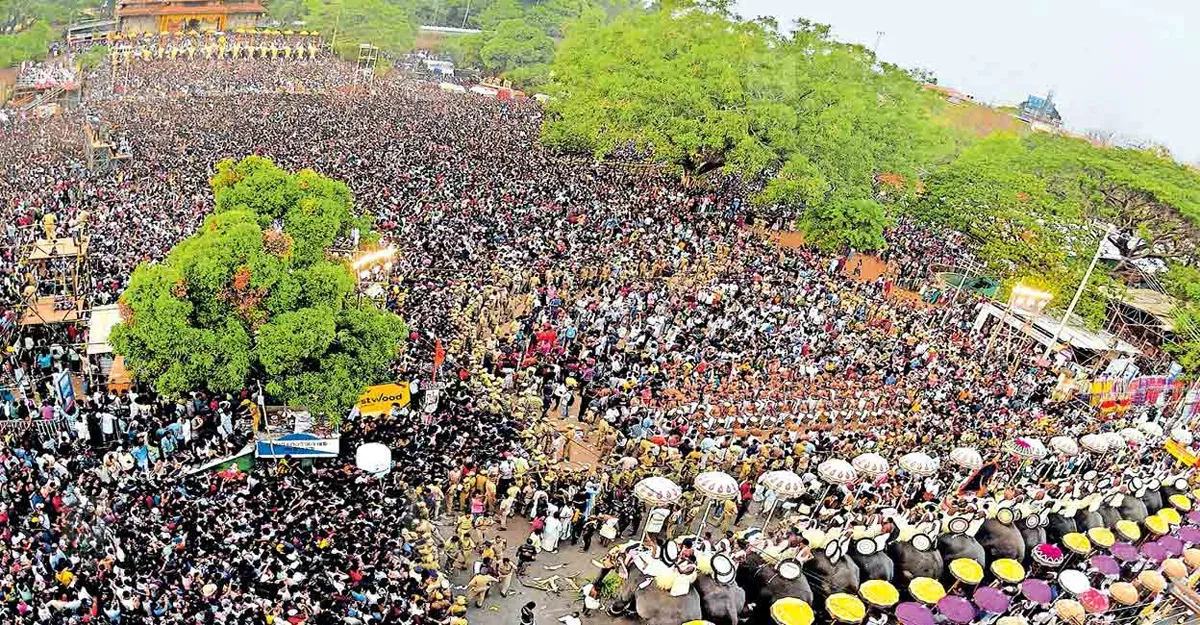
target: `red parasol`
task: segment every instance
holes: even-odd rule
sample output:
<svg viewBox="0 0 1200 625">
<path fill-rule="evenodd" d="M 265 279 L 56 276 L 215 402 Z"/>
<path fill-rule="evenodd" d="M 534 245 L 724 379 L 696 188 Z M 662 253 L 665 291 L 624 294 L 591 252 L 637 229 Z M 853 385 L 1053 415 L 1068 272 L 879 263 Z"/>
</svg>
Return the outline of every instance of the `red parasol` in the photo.
<svg viewBox="0 0 1200 625">
<path fill-rule="evenodd" d="M 1107 596 L 1095 588 L 1091 588 L 1078 595 L 1077 600 L 1084 608 L 1089 613 L 1102 613 L 1108 610 L 1109 604 L 1109 600 Z"/>
</svg>

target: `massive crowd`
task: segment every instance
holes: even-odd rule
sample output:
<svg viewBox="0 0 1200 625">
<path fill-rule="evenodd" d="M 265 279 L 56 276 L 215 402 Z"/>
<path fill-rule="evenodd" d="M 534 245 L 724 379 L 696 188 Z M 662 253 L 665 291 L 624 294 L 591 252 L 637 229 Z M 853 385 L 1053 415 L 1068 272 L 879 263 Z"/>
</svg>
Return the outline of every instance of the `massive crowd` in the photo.
<svg viewBox="0 0 1200 625">
<path fill-rule="evenodd" d="M 349 418 L 341 446 L 350 453 L 362 441 L 384 442 L 396 456 L 396 471 L 377 481 L 337 462 L 260 464 L 250 472 L 190 473 L 191 468 L 234 452 L 248 439 L 250 390 L 231 396 L 160 397 L 151 392 L 109 394 L 101 377 L 65 347 L 81 338 L 49 331 L 20 336 L 4 359 L 4 419 L 53 420 L 61 412 L 46 396 L 44 379 L 61 368 L 85 372 L 79 424 L 48 437 L 36 428 L 6 433 L 0 452 L 0 521 L 3 610 L 28 622 L 288 623 L 462 623 L 491 585 L 506 595 L 518 567 L 563 545 L 636 532 L 645 510 L 627 495 L 636 478 L 657 473 L 687 484 L 696 471 L 723 468 L 744 483 L 740 501 L 716 516 L 716 537 L 740 523 L 753 503 L 770 497 L 753 480 L 766 469 L 789 468 L 813 481 L 816 464 L 826 458 L 920 450 L 939 456 L 964 443 L 991 452 L 1016 435 L 1080 434 L 1095 427 L 1087 404 L 1048 401 L 1058 377 L 1021 356 L 998 358 L 972 324 L 980 303 L 966 292 L 931 304 L 899 293 L 933 288 L 929 269 L 964 255 L 962 239 L 902 222 L 888 233 L 890 271 L 866 274 L 859 256 L 779 246 L 759 225 L 783 220 L 750 213 L 737 180 L 688 188 L 652 169 L 571 163 L 536 145 L 542 113 L 535 103 L 491 101 L 396 77 L 378 81 L 367 93 L 347 94 L 348 70 L 333 62 L 284 64 L 269 58 L 211 61 L 166 58 L 121 66 L 112 85 L 100 70 L 84 112 L 0 125 L 1 306 L 8 329 L 27 280 L 21 254 L 51 213 L 64 230 L 86 229 L 92 242 L 86 290 L 94 304 L 115 303 L 137 263 L 156 260 L 195 229 L 212 206 L 206 182 L 215 161 L 259 153 L 290 169 L 311 168 L 351 184 L 357 204 L 402 251 L 388 270 L 376 269 L 386 305 L 405 318 L 413 332 L 394 374 L 412 384 L 414 402 L 382 416 Z M 930 501 L 957 508 L 959 476 L 948 470 L 916 482 L 897 472 L 867 484 L 801 500 L 812 524 L 860 524 L 887 510 Z M 79 128 L 85 117 L 104 122 L 127 141 L 133 158 L 112 171 L 89 171 L 82 160 Z M 591 466 L 562 463 L 572 439 L 599 450 Z M 671 522 L 680 532 L 696 521 L 701 502 L 689 495 Z M 431 354 L 435 340 L 445 341 L 450 355 L 434 387 Z M 500 531 L 518 514 L 533 521 L 530 541 Z M 457 597 L 451 580 L 466 581 L 466 595 Z M 555 426 L 578 416 L 580 431 Z"/>
</svg>

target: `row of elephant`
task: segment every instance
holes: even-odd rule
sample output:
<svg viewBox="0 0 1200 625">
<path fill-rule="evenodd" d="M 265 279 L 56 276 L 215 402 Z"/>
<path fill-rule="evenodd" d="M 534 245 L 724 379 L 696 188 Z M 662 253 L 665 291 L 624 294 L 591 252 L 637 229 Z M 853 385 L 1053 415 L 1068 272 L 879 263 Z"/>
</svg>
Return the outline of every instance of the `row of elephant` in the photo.
<svg viewBox="0 0 1200 625">
<path fill-rule="evenodd" d="M 826 544 L 813 544 L 812 557 L 801 564 L 794 560 L 782 560 L 752 549 L 737 568 L 733 582 L 723 584 L 711 575 L 698 574 L 687 594 L 675 596 L 654 587 L 643 573 L 632 566 L 615 603 L 654 625 L 677 625 L 699 618 L 717 625 L 771 625 L 770 606 L 781 598 L 793 597 L 823 607 L 826 598 L 835 593 L 856 594 L 861 583 L 877 578 L 904 589 L 916 577 L 939 579 L 953 585 L 948 563 L 961 558 L 975 560 L 986 570 L 988 563 L 1004 557 L 1029 565 L 1034 548 L 1042 543 L 1061 544 L 1064 536 L 1100 527 L 1113 528 L 1120 519 L 1140 523 L 1163 507 L 1171 495 L 1184 494 L 1184 483 L 1122 496 L 1100 498 L 1098 494 L 1083 502 L 1052 502 L 1037 513 L 1022 514 L 1014 507 L 972 522 L 962 517 L 945 520 L 937 530 L 898 526 L 889 534 L 856 538 L 838 537 Z"/>
</svg>

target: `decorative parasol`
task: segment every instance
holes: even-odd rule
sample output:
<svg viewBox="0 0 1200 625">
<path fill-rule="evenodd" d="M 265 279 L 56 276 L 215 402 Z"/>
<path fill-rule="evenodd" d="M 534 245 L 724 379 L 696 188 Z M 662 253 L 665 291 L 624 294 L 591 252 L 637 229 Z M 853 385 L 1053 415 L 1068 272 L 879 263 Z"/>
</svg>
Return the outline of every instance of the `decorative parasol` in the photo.
<svg viewBox="0 0 1200 625">
<path fill-rule="evenodd" d="M 1079 454 L 1080 448 L 1074 439 L 1066 436 L 1056 436 L 1050 439 L 1049 444 L 1050 449 L 1056 453 L 1068 457 L 1073 457 Z"/>
<path fill-rule="evenodd" d="M 1194 570 L 1200 567 L 1200 549 L 1192 548 L 1188 548 L 1184 550 L 1183 556 L 1185 563 L 1189 568 Z"/>
<path fill-rule="evenodd" d="M 996 621 L 996 625 L 1028 625 L 1028 621 L 1024 616 L 1016 615 L 1009 615 L 1000 618 Z"/>
<path fill-rule="evenodd" d="M 807 490 L 802 479 L 798 475 L 791 471 L 782 470 L 768 472 L 763 474 L 758 481 L 771 490 L 779 497 L 784 499 L 796 497 L 804 494 Z"/>
<path fill-rule="evenodd" d="M 623 456 L 617 463 L 620 468 L 624 471 L 630 471 L 637 467 L 639 463 L 637 459 L 630 456 Z"/>
<path fill-rule="evenodd" d="M 1162 562 L 1162 574 L 1169 580 L 1174 581 L 1186 580 L 1188 574 L 1187 568 L 1183 561 L 1177 558 L 1169 558 Z"/>
<path fill-rule="evenodd" d="M 982 611 L 997 614 L 1001 614 L 1007 611 L 1009 604 L 1009 598 L 1004 592 L 997 588 L 989 586 L 981 586 L 974 591 L 973 600 L 976 606 Z"/>
<path fill-rule="evenodd" d="M 976 614 L 974 606 L 966 599 L 962 597 L 953 595 L 948 595 L 939 600 L 937 604 L 938 612 L 948 621 L 954 623 L 965 624 L 973 621 Z"/>
<path fill-rule="evenodd" d="M 1018 583 L 1025 578 L 1026 572 L 1021 563 L 1015 560 L 1006 558 L 1002 558 L 994 561 L 990 564 L 990 569 L 994 576 L 1000 580 L 1007 583 L 1014 584 Z"/>
<path fill-rule="evenodd" d="M 836 593 L 829 596 L 826 601 L 826 610 L 837 622 L 848 623 L 860 623 L 866 616 L 866 607 L 858 597 L 845 593 Z"/>
<path fill-rule="evenodd" d="M 925 577 L 916 577 L 909 583 L 909 593 L 917 600 L 927 605 L 934 605 L 947 594 L 941 583 L 934 579 Z"/>
<path fill-rule="evenodd" d="M 1135 587 L 1143 588 L 1152 593 L 1158 593 L 1163 591 L 1167 586 L 1166 581 L 1158 571 L 1152 570 L 1144 570 L 1136 577 Z"/>
<path fill-rule="evenodd" d="M 1120 435 L 1126 442 L 1141 445 L 1145 443 L 1146 435 L 1140 430 L 1133 428 L 1125 428 L 1119 431 Z"/>
<path fill-rule="evenodd" d="M 1185 514 L 1185 518 L 1190 525 L 1200 526 L 1200 510 L 1195 511 L 1190 511 Z"/>
<path fill-rule="evenodd" d="M 1157 542 L 1146 542 L 1140 546 L 1140 553 L 1142 558 L 1155 565 L 1166 560 L 1168 556 L 1165 550 Z"/>
<path fill-rule="evenodd" d="M 1114 524 L 1114 528 L 1118 536 L 1123 540 L 1129 542 L 1137 542 L 1141 537 L 1141 531 L 1137 524 L 1132 521 L 1125 519 L 1121 519 Z"/>
<path fill-rule="evenodd" d="M 832 485 L 847 485 L 852 484 L 858 480 L 858 472 L 851 464 L 843 460 L 837 459 L 830 459 L 820 463 L 817 469 L 817 474 L 828 483 Z"/>
<path fill-rule="evenodd" d="M 1096 434 L 1086 434 L 1079 439 L 1080 444 L 1083 449 L 1092 453 L 1099 454 L 1103 454 L 1107 452 L 1109 445 L 1108 439 L 1102 435 Z"/>
<path fill-rule="evenodd" d="M 736 498 L 740 493 L 738 484 L 735 478 L 723 472 L 713 471 L 698 474 L 693 481 L 693 487 L 700 493 L 710 498 L 723 501 Z"/>
<path fill-rule="evenodd" d="M 906 602 L 898 605 L 895 610 L 896 619 L 900 625 L 934 625 L 935 618 L 932 612 L 925 606 L 915 602 Z"/>
<path fill-rule="evenodd" d="M 883 580 L 868 580 L 860 585 L 859 590 L 859 594 L 865 602 L 874 607 L 881 608 L 890 608 L 899 602 L 899 591 L 890 583 Z"/>
<path fill-rule="evenodd" d="M 1065 547 L 1070 551 L 1076 554 L 1082 555 L 1086 555 L 1091 552 L 1092 547 L 1090 542 L 1086 536 L 1080 533 L 1074 532 L 1066 534 L 1062 537 L 1062 541 Z"/>
<path fill-rule="evenodd" d="M 1072 595 L 1078 595 L 1086 591 L 1091 587 L 1090 582 L 1086 575 L 1081 571 L 1074 569 L 1066 569 L 1059 573 L 1057 579 L 1057 584 L 1063 592 Z"/>
<path fill-rule="evenodd" d="M 950 561 L 949 570 L 954 577 L 960 582 L 971 585 L 975 585 L 982 581 L 983 573 L 983 569 L 981 565 L 973 559 L 967 558 L 960 558 Z"/>
<path fill-rule="evenodd" d="M 1112 531 L 1104 527 L 1095 527 L 1087 530 L 1086 534 L 1090 541 L 1102 548 L 1108 549 L 1116 542 L 1116 538 Z"/>
<path fill-rule="evenodd" d="M 1028 600 L 1034 603 L 1045 606 L 1051 603 L 1053 596 L 1052 590 L 1048 583 L 1039 579 L 1028 579 L 1021 583 L 1020 590 L 1022 595 Z"/>
<path fill-rule="evenodd" d="M 1182 523 L 1182 517 L 1180 513 L 1173 508 L 1163 508 L 1155 514 L 1172 526 L 1180 526 Z"/>
<path fill-rule="evenodd" d="M 1185 446 L 1190 446 L 1193 442 L 1194 438 L 1191 432 L 1181 427 L 1176 427 L 1171 432 L 1171 439 Z"/>
<path fill-rule="evenodd" d="M 959 447 L 952 450 L 949 455 L 950 461 L 962 468 L 972 471 L 979 469 L 984 464 L 981 455 L 975 448 L 969 447 Z"/>
<path fill-rule="evenodd" d="M 1056 568 L 1062 564 L 1064 557 L 1062 549 L 1053 544 L 1043 543 L 1036 546 L 1033 551 L 1032 559 L 1040 565 L 1052 568 Z"/>
<path fill-rule="evenodd" d="M 1181 512 L 1188 512 L 1191 510 L 1192 506 L 1191 500 L 1185 495 L 1181 494 L 1175 494 L 1168 497 L 1168 502 L 1175 508 Z"/>
<path fill-rule="evenodd" d="M 1035 455 L 1036 451 L 1027 439 L 1021 438 L 1016 438 L 1005 442 L 1002 448 L 1005 451 L 1025 460 L 1030 460 L 1037 459 Z"/>
<path fill-rule="evenodd" d="M 1169 531 L 1169 526 L 1167 522 L 1157 515 L 1150 515 L 1143 520 L 1143 524 L 1154 537 L 1166 535 Z"/>
<path fill-rule="evenodd" d="M 1110 548 L 1110 552 L 1119 562 L 1128 563 L 1137 561 L 1139 557 L 1137 549 L 1128 543 L 1122 542 L 1117 542 Z"/>
<path fill-rule="evenodd" d="M 1160 538 L 1157 542 L 1170 557 L 1181 557 L 1185 550 L 1183 541 L 1176 537 L 1168 535 Z"/>
<path fill-rule="evenodd" d="M 1031 437 L 1022 437 L 1020 440 L 1025 442 L 1029 447 L 1033 455 L 1032 455 L 1031 459 L 1036 461 L 1044 458 L 1048 455 L 1048 451 L 1045 445 L 1039 439 Z"/>
<path fill-rule="evenodd" d="M 1096 555 L 1089 559 L 1089 566 L 1094 570 L 1108 578 L 1115 578 L 1119 577 L 1121 572 L 1120 565 L 1115 558 L 1109 555 Z"/>
<path fill-rule="evenodd" d="M 924 477 L 933 475 L 938 472 L 939 464 L 937 460 L 922 452 L 912 452 L 902 457 L 898 463 L 900 467 L 917 476 Z"/>
<path fill-rule="evenodd" d="M 851 464 L 857 471 L 871 477 L 877 477 L 886 474 L 890 469 L 890 465 L 886 459 L 876 453 L 868 452 L 859 455 L 852 459 Z"/>
<path fill-rule="evenodd" d="M 682 496 L 682 489 L 672 481 L 662 476 L 652 476 L 643 479 L 635 484 L 633 491 L 635 497 L 650 505 L 667 505 L 678 501 Z"/>
<path fill-rule="evenodd" d="M 1107 432 L 1102 434 L 1108 442 L 1108 449 L 1112 452 L 1118 452 L 1127 449 L 1127 440 L 1120 434 L 1116 432 Z"/>
<path fill-rule="evenodd" d="M 1138 591 L 1133 585 L 1127 582 L 1115 582 L 1108 587 L 1109 594 L 1113 600 L 1122 605 L 1127 606 L 1133 605 L 1137 603 L 1139 599 Z"/>
<path fill-rule="evenodd" d="M 1109 601 L 1107 596 L 1097 589 L 1093 588 L 1080 594 L 1077 599 L 1080 604 L 1087 613 L 1098 614 L 1107 611 L 1109 606 Z"/>
<path fill-rule="evenodd" d="M 1077 601 L 1070 599 L 1061 599 L 1055 602 L 1054 607 L 1055 612 L 1059 618 L 1065 622 L 1078 625 L 1082 625 L 1086 617 L 1086 613 L 1082 605 Z"/>
<path fill-rule="evenodd" d="M 787 597 L 775 601 L 770 608 L 770 613 L 776 625 L 811 625 L 815 619 L 813 611 L 809 604 L 797 598 Z"/>
<path fill-rule="evenodd" d="M 1154 422 L 1142 422 L 1136 427 L 1151 439 L 1157 439 L 1163 436 L 1164 430 L 1160 425 Z"/>
<path fill-rule="evenodd" d="M 1178 528 L 1177 532 L 1177 536 L 1188 546 L 1200 545 L 1200 528 L 1188 526 Z"/>
</svg>

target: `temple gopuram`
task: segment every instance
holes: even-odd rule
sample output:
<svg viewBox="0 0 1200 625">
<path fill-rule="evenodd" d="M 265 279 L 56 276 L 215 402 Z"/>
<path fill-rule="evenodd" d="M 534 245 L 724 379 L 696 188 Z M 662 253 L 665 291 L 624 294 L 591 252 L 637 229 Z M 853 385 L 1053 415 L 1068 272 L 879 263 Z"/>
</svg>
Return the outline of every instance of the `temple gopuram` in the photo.
<svg viewBox="0 0 1200 625">
<path fill-rule="evenodd" d="M 227 2 L 223 0 L 118 0 L 116 10 L 119 31 L 123 33 L 197 31 L 221 31 L 254 27 L 266 10 L 260 2 Z"/>
</svg>

